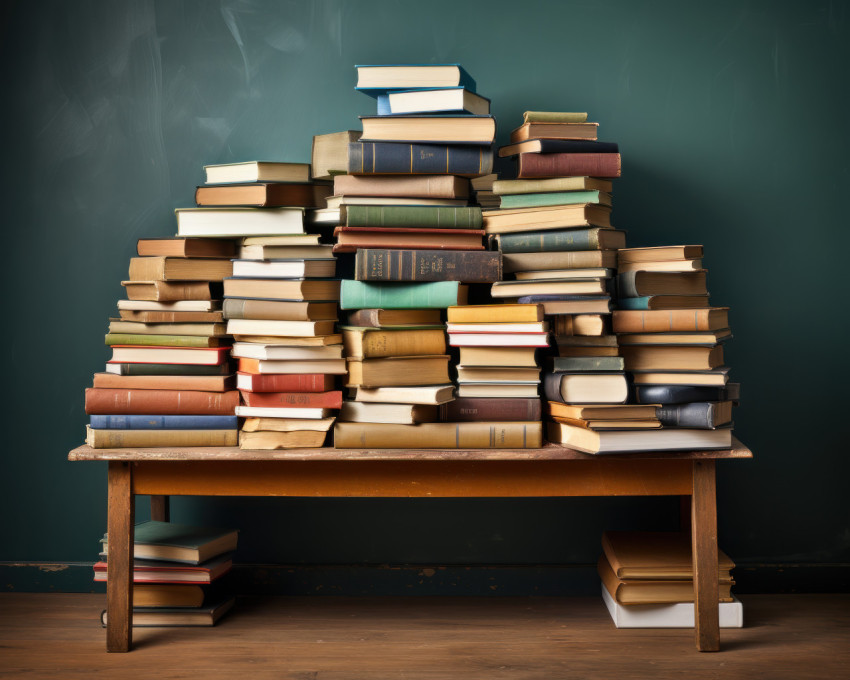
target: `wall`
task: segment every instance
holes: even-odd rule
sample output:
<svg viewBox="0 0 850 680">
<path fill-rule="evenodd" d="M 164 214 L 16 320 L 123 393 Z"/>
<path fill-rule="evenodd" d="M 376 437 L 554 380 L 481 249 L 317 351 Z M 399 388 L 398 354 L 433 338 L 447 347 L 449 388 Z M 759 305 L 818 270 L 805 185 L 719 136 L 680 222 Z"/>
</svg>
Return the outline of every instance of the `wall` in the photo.
<svg viewBox="0 0 850 680">
<path fill-rule="evenodd" d="M 844 203 L 848 177 L 847 91 L 848 35 L 846 4 L 817 2 L 431 2 L 225 0 L 221 1 L 56 2 L 33 0 L 3 6 L 5 162 L 1 164 L 4 213 L 7 405 L 0 502 L 5 585 L 9 588 L 90 588 L 88 568 L 72 570 L 77 577 L 10 566 L 14 563 L 93 561 L 105 522 L 105 465 L 64 460 L 84 434 L 83 391 L 109 355 L 102 340 L 138 237 L 174 234 L 173 208 L 190 205 L 204 164 L 260 158 L 308 161 L 312 135 L 357 127 L 357 115 L 373 113 L 374 101 L 354 91 L 354 63 L 462 62 L 491 100 L 502 144 L 525 110 L 586 110 L 600 125 L 601 139 L 620 142 L 624 177 L 616 183 L 615 223 L 629 232 L 629 244 L 703 243 L 713 303 L 731 306 L 734 338 L 726 353 L 735 379 L 743 383 L 743 401 L 735 416 L 737 435 L 755 451 L 756 460 L 719 466 L 720 543 L 738 562 L 754 571 L 799 575 L 749 580 L 750 589 L 846 587 L 850 544 L 844 416 L 846 316 L 840 309 L 847 243 Z M 434 500 L 176 499 L 174 518 L 242 527 L 242 561 L 306 565 L 426 564 L 590 565 L 597 555 L 603 528 L 675 528 L 676 499 Z M 411 592 L 383 571 L 361 589 Z M 335 569 L 338 588 L 345 592 L 358 570 Z M 319 576 L 288 584 L 292 590 L 323 585 Z M 460 575 L 449 592 L 476 592 Z"/>
</svg>

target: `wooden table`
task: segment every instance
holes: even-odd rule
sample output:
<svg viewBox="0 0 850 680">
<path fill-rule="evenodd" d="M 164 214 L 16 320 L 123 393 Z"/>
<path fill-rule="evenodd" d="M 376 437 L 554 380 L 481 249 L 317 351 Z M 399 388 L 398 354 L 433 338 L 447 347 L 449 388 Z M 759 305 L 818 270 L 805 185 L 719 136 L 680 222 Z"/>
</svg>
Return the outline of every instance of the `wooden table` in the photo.
<svg viewBox="0 0 850 680">
<path fill-rule="evenodd" d="M 167 520 L 169 495 L 340 497 L 495 497 L 678 496 L 689 502 L 695 585 L 695 642 L 699 651 L 719 651 L 719 624 L 715 460 L 753 457 L 750 451 L 734 438 L 731 450 L 648 453 L 593 456 L 551 444 L 539 449 L 500 450 L 356 449 L 301 449 L 285 451 L 257 451 L 228 447 L 92 449 L 84 445 L 69 452 L 70 461 L 108 461 L 108 515 L 107 652 L 128 652 L 132 645 L 134 495 L 151 495 L 153 519 Z"/>
</svg>

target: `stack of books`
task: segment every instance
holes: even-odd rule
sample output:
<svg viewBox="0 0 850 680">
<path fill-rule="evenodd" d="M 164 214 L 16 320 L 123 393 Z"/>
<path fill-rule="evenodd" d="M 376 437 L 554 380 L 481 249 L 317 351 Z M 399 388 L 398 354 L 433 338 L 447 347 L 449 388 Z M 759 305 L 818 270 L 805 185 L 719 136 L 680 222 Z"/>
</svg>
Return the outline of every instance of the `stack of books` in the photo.
<svg viewBox="0 0 850 680">
<path fill-rule="evenodd" d="M 242 398 L 235 413 L 244 419 L 238 445 L 246 449 L 277 449 L 322 447 L 341 401 L 341 391 L 335 389 L 335 376 L 345 372 L 340 335 L 335 332 L 339 287 L 332 247 L 320 243 L 320 235 L 305 232 L 305 210 L 320 205 L 331 191 L 330 186 L 311 183 L 308 164 L 255 162 L 206 167 L 207 180 L 218 184 L 197 189 L 198 205 L 217 205 L 178 212 L 180 222 L 202 219 L 225 235 L 241 237 L 238 257 L 232 261 L 232 275 L 224 279 L 224 315 L 228 332 L 235 339 L 231 354 L 238 363 L 236 385 Z"/>
<path fill-rule="evenodd" d="M 151 521 L 136 525 L 133 550 L 133 606 L 132 625 L 137 627 L 164 626 L 213 626 L 233 605 L 235 600 L 229 576 L 232 566 L 232 557 L 237 545 L 238 531 Z M 106 582 L 108 573 L 107 550 L 109 537 L 104 534 L 99 561 L 94 566 L 94 582 Z M 102 625 L 106 625 L 106 611 L 101 614 Z"/>
<path fill-rule="evenodd" d="M 85 408 L 90 417 L 86 442 L 94 448 L 185 446 L 235 446 L 238 428 L 235 412 L 238 396 L 229 362 L 230 338 L 226 333 L 221 307 L 221 281 L 232 273 L 233 241 L 203 238 L 139 239 L 137 247 L 138 256 L 131 259 L 128 280 L 123 282 L 128 299 L 118 301 L 119 318 L 110 319 L 106 342 L 113 352 L 104 372 L 94 374 L 93 387 L 86 390 Z"/>
<path fill-rule="evenodd" d="M 628 532 L 610 531 L 604 533 L 602 541 L 603 551 L 597 566 L 602 582 L 602 597 L 616 626 L 636 628 L 674 628 L 694 626 L 694 590 L 691 539 L 689 534 L 677 532 Z M 718 573 L 720 620 L 721 627 L 741 627 L 743 623 L 743 609 L 740 601 L 731 594 L 731 588 L 734 583 L 730 573 L 735 565 L 723 551 L 718 550 Z"/>
</svg>

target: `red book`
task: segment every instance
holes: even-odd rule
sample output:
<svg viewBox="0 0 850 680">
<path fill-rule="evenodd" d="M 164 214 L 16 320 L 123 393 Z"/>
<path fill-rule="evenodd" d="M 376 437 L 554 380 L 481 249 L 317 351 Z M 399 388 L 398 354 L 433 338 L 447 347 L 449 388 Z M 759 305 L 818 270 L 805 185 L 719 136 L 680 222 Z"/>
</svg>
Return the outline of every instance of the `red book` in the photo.
<svg viewBox="0 0 850 680">
<path fill-rule="evenodd" d="M 610 178 L 621 177 L 621 158 L 619 153 L 555 153 L 551 154 L 523 153 L 518 156 L 518 178 L 541 178 L 571 176 L 586 176 Z"/>
<path fill-rule="evenodd" d="M 245 405 L 253 407 L 282 408 L 321 408 L 340 409 L 342 402 L 342 391 L 333 391 L 308 393 L 288 392 L 278 392 L 256 393 L 243 391 L 242 395 Z"/>
<path fill-rule="evenodd" d="M 201 564 L 195 565 L 164 561 L 159 562 L 150 560 L 134 560 L 133 575 L 134 583 L 153 583 L 170 584 L 185 583 L 208 584 L 230 571 L 232 567 L 232 560 L 229 552 Z M 94 564 L 94 582 L 103 582 L 107 581 L 108 565 L 107 561 L 100 561 Z"/>
<path fill-rule="evenodd" d="M 444 422 L 493 421 L 503 422 L 522 421 L 541 421 L 541 400 L 537 398 L 494 398 L 458 397 L 452 401 L 440 405 L 440 420 Z"/>
<path fill-rule="evenodd" d="M 239 403 L 239 392 L 235 390 L 223 392 L 209 392 L 180 390 L 86 388 L 85 393 L 85 410 L 86 414 L 107 415 L 117 414 L 140 415 L 234 415 L 236 407 Z"/>
<path fill-rule="evenodd" d="M 273 392 L 325 392 L 333 389 L 335 382 L 335 376 L 331 374 L 259 374 L 241 372 L 237 373 L 237 387 L 244 392 L 258 392 L 262 393 Z"/>
</svg>

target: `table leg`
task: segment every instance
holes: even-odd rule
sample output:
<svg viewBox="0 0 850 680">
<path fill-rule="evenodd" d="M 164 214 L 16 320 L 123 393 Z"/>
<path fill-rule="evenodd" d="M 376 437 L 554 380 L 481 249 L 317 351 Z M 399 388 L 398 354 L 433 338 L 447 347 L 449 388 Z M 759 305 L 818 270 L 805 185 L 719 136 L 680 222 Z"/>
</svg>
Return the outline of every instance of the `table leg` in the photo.
<svg viewBox="0 0 850 680">
<path fill-rule="evenodd" d="M 717 532 L 715 460 L 706 460 L 693 462 L 692 527 L 692 554 L 694 569 L 695 640 L 698 651 L 719 651 L 719 593 L 718 582 L 719 574 Z"/>
<path fill-rule="evenodd" d="M 152 495 L 150 498 L 150 516 L 152 521 L 170 522 L 170 509 L 169 496 L 159 495 Z"/>
<path fill-rule="evenodd" d="M 108 537 L 107 602 L 107 652 L 129 652 L 132 645 L 133 571 L 134 511 L 134 499 L 132 491 L 132 467 L 130 463 L 110 460 L 108 474 Z"/>
</svg>

